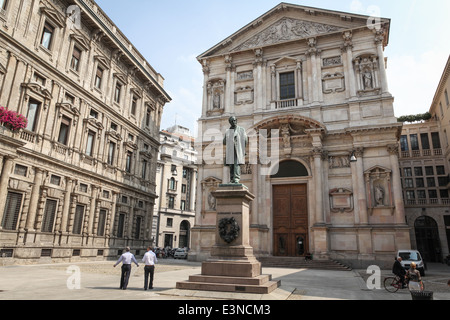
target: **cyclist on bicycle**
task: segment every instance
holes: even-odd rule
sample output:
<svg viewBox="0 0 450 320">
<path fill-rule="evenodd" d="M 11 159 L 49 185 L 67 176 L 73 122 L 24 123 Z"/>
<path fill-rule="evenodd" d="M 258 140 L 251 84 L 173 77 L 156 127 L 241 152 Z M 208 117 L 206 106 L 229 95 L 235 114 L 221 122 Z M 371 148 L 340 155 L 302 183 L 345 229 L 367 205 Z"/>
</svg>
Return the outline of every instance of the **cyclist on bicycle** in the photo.
<svg viewBox="0 0 450 320">
<path fill-rule="evenodd" d="M 411 264 L 411 268 L 407 273 L 407 277 L 409 280 L 409 289 L 413 291 L 423 291 L 424 288 L 420 272 L 416 269 L 416 265 L 413 261 Z"/>
<path fill-rule="evenodd" d="M 406 275 L 406 271 L 402 265 L 401 263 L 402 259 L 401 257 L 398 257 L 395 261 L 392 272 L 401 279 L 400 280 L 400 281 L 402 285 L 402 289 L 404 289 L 406 287 L 405 280 Z"/>
</svg>

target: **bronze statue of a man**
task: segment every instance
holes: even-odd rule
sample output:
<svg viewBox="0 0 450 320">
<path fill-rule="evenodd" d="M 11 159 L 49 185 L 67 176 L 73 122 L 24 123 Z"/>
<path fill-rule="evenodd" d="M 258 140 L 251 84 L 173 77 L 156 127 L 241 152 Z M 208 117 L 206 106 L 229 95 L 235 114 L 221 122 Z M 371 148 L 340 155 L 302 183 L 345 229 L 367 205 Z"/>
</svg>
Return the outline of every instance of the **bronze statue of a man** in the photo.
<svg viewBox="0 0 450 320">
<path fill-rule="evenodd" d="M 227 131 L 224 138 L 223 143 L 226 147 L 226 154 L 225 165 L 230 167 L 230 184 L 239 184 L 241 176 L 241 168 L 240 166 L 245 164 L 246 156 L 246 150 L 248 143 L 248 137 L 246 133 L 245 129 L 237 125 L 237 121 L 236 117 L 232 116 L 229 120 L 231 127 Z"/>
</svg>

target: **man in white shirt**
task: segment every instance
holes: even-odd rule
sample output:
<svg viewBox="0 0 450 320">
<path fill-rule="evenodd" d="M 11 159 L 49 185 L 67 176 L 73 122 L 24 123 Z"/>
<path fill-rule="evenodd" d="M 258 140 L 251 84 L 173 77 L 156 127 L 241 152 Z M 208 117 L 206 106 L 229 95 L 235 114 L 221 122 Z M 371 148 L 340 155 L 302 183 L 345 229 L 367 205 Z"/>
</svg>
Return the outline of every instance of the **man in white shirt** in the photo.
<svg viewBox="0 0 450 320">
<path fill-rule="evenodd" d="M 153 289 L 153 281 L 154 275 L 155 265 L 158 261 L 156 256 L 151 247 L 148 247 L 146 252 L 142 260 L 144 262 L 145 266 L 144 271 L 145 271 L 145 275 L 144 290 L 151 289 Z M 150 285 L 148 281 L 148 279 L 150 274 Z"/>
<path fill-rule="evenodd" d="M 126 290 L 127 288 L 131 272 L 131 262 L 135 263 L 138 268 L 139 266 L 134 256 L 130 251 L 130 247 L 127 247 L 125 252 L 114 265 L 115 268 L 118 264 L 122 262 L 122 271 L 121 276 L 120 289 Z"/>
</svg>

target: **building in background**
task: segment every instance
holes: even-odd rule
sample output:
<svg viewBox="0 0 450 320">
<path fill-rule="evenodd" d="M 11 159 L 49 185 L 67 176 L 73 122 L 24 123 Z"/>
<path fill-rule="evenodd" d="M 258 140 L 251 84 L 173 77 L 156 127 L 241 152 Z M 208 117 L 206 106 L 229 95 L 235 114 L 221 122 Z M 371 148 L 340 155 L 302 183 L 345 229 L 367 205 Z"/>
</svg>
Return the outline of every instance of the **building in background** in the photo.
<svg viewBox="0 0 450 320">
<path fill-rule="evenodd" d="M 151 66 L 93 0 L 18 1 L 4 0 L 0 16 L 0 104 L 27 117 L 29 126 L 17 133 L 3 128 L 0 134 L 0 247 L 2 256 L 17 260 L 38 261 L 43 258 L 57 260 L 114 257 L 128 245 L 139 254 L 151 243 L 152 217 L 156 194 L 156 172 L 160 125 L 164 105 L 171 100 L 163 88 L 164 80 Z"/>
<path fill-rule="evenodd" d="M 400 163 L 407 220 L 410 227 L 412 246 L 421 252 L 427 262 L 441 262 L 449 254 L 450 242 L 450 201 L 449 197 L 450 181 L 449 177 L 450 171 L 450 102 L 449 98 L 450 86 L 450 57 L 445 68 L 430 109 L 431 119 L 422 123 L 408 124 L 404 126 L 400 143 Z"/>
<path fill-rule="evenodd" d="M 190 130 L 178 125 L 176 125 L 168 129 L 160 132 L 160 150 L 156 178 L 158 198 L 156 202 L 154 215 L 153 232 L 156 238 L 155 245 L 162 248 L 190 248 L 191 244 L 191 229 L 194 225 L 195 219 L 197 176 L 197 153 L 194 147 L 195 140 L 191 135 Z"/>
<path fill-rule="evenodd" d="M 448 256 L 448 241 L 446 231 L 445 216 L 449 216 L 450 203 L 448 185 L 448 163 L 443 152 L 445 146 L 441 132 L 441 123 L 434 118 L 422 123 L 408 124 L 404 125 L 400 143 L 400 165 L 406 216 L 410 230 L 412 247 L 420 251 L 427 262 L 442 262 L 443 257 Z"/>
</svg>

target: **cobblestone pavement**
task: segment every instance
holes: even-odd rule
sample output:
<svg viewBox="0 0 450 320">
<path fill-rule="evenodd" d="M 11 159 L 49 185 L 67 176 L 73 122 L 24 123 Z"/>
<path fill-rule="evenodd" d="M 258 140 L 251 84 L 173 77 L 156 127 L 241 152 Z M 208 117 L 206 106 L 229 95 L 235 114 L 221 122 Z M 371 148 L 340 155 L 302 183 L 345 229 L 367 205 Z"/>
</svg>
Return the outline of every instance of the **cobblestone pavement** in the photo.
<svg viewBox="0 0 450 320">
<path fill-rule="evenodd" d="M 425 291 L 430 291 L 436 293 L 450 293 L 450 287 L 448 286 L 448 282 L 450 279 L 450 266 L 442 264 L 433 263 L 428 265 L 428 270 L 426 270 L 425 277 L 423 277 L 423 282 L 425 287 Z M 366 282 L 370 276 L 366 270 L 358 270 L 358 272 L 364 281 Z M 392 277 L 393 275 L 391 271 L 387 270 L 381 270 L 382 280 L 383 284 L 385 277 Z"/>
<path fill-rule="evenodd" d="M 80 273 L 86 273 L 106 275 L 116 275 L 121 272 L 119 271 L 121 265 L 118 265 L 115 269 L 113 266 L 116 261 L 104 261 L 100 262 L 91 263 L 87 262 L 75 263 L 80 269 Z M 159 263 L 155 266 L 155 274 L 161 274 L 166 272 L 182 270 L 201 266 L 201 263 L 196 263 L 188 262 L 183 260 L 169 259 L 159 259 Z M 144 265 L 140 261 L 140 259 L 136 259 L 140 265 L 139 269 L 132 263 L 132 277 L 144 277 Z M 63 264 L 61 265 L 50 265 L 47 267 L 51 269 L 66 270 L 67 268 L 67 264 Z"/>
<path fill-rule="evenodd" d="M 181 290 L 175 289 L 176 282 L 188 280 L 189 276 L 201 273 L 201 263 L 189 262 L 185 260 L 160 259 L 155 271 L 155 290 L 143 291 L 144 267 L 141 263 L 139 268 L 133 265 L 128 291 L 118 290 L 121 270 L 120 265 L 114 268 L 115 261 L 79 262 L 60 264 L 33 265 L 23 266 L 3 266 L 0 262 L 0 300 L 411 300 L 411 296 L 406 289 L 394 294 L 389 293 L 383 288 L 376 290 L 368 290 L 366 283 L 369 276 L 365 270 L 355 270 L 346 272 L 336 271 L 297 269 L 264 268 L 263 273 L 272 275 L 274 279 L 281 279 L 281 287 L 269 295 L 232 294 Z M 439 265 L 431 265 L 424 280 L 426 289 L 435 292 L 435 300 L 450 300 L 450 289 L 447 285 L 450 275 L 450 267 Z M 81 287 L 76 290 L 67 289 L 71 276 L 70 267 L 76 267 L 81 275 Z M 391 276 L 391 272 L 382 270 L 382 277 Z"/>
</svg>

